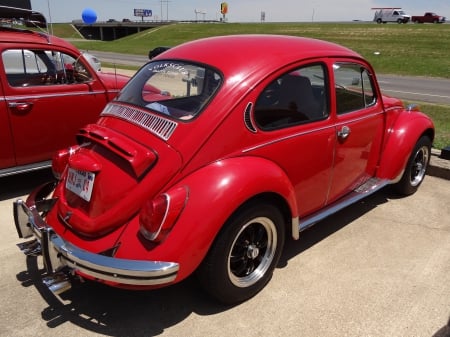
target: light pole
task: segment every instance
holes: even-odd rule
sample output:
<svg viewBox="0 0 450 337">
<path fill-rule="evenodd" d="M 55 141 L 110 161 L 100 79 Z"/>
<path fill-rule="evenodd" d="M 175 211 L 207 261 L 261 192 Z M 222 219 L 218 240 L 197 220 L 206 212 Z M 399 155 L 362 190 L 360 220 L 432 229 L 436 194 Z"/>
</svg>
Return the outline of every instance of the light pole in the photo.
<svg viewBox="0 0 450 337">
<path fill-rule="evenodd" d="M 47 0 L 48 9 L 48 13 L 50 24 L 50 31 L 49 31 L 52 36 L 53 34 L 52 24 L 51 13 L 50 6 L 50 2 L 51 1 Z"/>
<path fill-rule="evenodd" d="M 161 12 L 161 20 L 163 20 L 163 5 L 165 2 L 166 6 L 166 21 L 169 21 L 169 2 L 171 1 L 167 0 L 160 0 Z"/>
</svg>

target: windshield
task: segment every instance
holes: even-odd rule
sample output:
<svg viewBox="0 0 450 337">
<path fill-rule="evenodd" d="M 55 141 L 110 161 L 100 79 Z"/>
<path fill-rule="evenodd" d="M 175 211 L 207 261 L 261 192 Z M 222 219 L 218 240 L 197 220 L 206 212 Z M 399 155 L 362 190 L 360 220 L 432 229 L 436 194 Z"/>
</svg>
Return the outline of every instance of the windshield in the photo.
<svg viewBox="0 0 450 337">
<path fill-rule="evenodd" d="M 158 61 L 151 62 L 144 66 L 123 89 L 115 100 L 131 104 L 180 120 L 189 120 L 198 115 L 211 99 L 222 82 L 222 76 L 212 69 L 194 64 L 177 61 Z"/>
</svg>

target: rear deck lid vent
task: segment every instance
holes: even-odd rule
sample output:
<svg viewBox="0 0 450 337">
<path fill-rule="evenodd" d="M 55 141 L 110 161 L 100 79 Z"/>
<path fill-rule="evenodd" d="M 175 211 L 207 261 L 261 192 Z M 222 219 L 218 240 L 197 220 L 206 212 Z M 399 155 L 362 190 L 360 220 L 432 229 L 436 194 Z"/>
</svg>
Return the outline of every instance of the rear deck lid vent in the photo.
<svg viewBox="0 0 450 337">
<path fill-rule="evenodd" d="M 115 104 L 108 104 L 105 108 L 101 114 L 101 116 L 112 116 L 126 120 L 147 130 L 166 141 L 169 139 L 174 132 L 177 126 L 176 122 L 166 119 L 160 116 L 154 115 L 144 111 L 126 106 Z"/>
</svg>

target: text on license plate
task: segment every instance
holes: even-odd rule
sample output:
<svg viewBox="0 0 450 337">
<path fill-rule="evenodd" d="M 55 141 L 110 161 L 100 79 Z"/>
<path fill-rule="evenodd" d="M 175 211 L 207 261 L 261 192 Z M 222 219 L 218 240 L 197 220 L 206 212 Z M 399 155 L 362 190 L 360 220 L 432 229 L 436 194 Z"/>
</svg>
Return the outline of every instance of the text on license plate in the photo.
<svg viewBox="0 0 450 337">
<path fill-rule="evenodd" d="M 86 201 L 90 201 L 95 179 L 95 173 L 83 171 L 76 170 L 69 167 L 68 175 L 66 181 L 66 188 L 80 197 Z"/>
</svg>

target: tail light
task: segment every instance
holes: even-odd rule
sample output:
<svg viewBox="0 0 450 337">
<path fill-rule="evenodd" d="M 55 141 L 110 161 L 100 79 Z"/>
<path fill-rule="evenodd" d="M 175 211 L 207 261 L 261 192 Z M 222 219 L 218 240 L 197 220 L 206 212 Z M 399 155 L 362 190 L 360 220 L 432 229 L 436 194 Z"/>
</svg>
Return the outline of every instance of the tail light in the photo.
<svg viewBox="0 0 450 337">
<path fill-rule="evenodd" d="M 54 175 L 56 179 L 60 180 L 65 170 L 69 160 L 69 157 L 78 151 L 81 147 L 82 146 L 76 145 L 63 150 L 58 151 L 54 156 L 52 160 L 52 167 L 53 175 Z"/>
<path fill-rule="evenodd" d="M 160 195 L 153 199 L 146 202 L 142 208 L 139 219 L 140 225 L 140 232 L 146 239 L 155 242 L 161 242 L 172 228 L 186 204 L 188 195 L 187 188 L 183 186 L 174 189 L 166 193 Z"/>
</svg>

